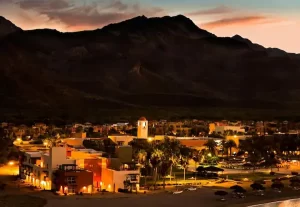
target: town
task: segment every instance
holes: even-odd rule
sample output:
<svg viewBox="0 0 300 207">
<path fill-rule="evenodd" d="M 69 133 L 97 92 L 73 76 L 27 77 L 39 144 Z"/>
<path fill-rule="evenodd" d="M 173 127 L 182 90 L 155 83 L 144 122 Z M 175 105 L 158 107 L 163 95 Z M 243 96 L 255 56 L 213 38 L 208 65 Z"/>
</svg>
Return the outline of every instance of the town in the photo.
<svg viewBox="0 0 300 207">
<path fill-rule="evenodd" d="M 17 176 L 18 188 L 29 188 L 35 191 L 52 192 L 56 195 L 70 196 L 85 195 L 124 194 L 130 194 L 141 195 L 166 192 L 173 194 L 183 194 L 185 190 L 190 191 L 212 187 L 221 188 L 212 194 L 219 195 L 222 201 L 227 201 L 228 191 L 222 188 L 233 189 L 233 198 L 246 198 L 248 188 L 253 189 L 256 195 L 267 195 L 267 186 L 278 193 L 282 191 L 287 181 L 293 193 L 300 189 L 300 180 L 297 176 L 300 171 L 299 160 L 300 139 L 298 130 L 300 123 L 284 121 L 220 121 L 186 120 L 171 122 L 166 120 L 154 121 L 142 117 L 134 123 L 120 123 L 100 125 L 94 125 L 89 123 L 61 126 L 47 125 L 43 123 L 36 123 L 32 126 L 21 125 L 17 126 L 11 123 L 1 123 L 1 153 L 6 155 L 1 157 L 3 166 L 0 170 L 0 175 L 7 174 Z M 5 191 L 5 186 L 11 183 L 3 183 L 1 189 Z M 285 192 L 290 195 L 290 191 Z"/>
</svg>

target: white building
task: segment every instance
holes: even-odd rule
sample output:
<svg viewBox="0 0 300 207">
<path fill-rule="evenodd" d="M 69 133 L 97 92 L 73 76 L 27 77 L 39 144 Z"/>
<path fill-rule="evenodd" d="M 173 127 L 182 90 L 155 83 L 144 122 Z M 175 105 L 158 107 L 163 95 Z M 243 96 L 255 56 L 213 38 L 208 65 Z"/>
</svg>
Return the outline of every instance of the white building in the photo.
<svg viewBox="0 0 300 207">
<path fill-rule="evenodd" d="M 20 167 L 20 176 L 26 181 L 31 183 L 35 186 L 41 187 L 42 189 L 49 190 L 53 189 L 54 187 L 52 182 L 53 178 L 53 172 L 57 170 L 61 164 L 76 164 L 76 160 L 70 159 L 67 158 L 67 152 L 65 147 L 51 147 L 49 153 L 37 152 L 25 152 L 23 160 Z"/>
<path fill-rule="evenodd" d="M 147 139 L 148 137 L 148 122 L 146 118 L 145 117 L 141 117 L 138 121 L 137 126 L 138 124 L 137 129 L 138 127 L 137 132 L 137 138 Z"/>
<path fill-rule="evenodd" d="M 245 133 L 245 128 L 242 126 L 215 126 L 215 131 L 216 133 L 220 133 L 223 134 L 224 132 L 225 131 L 230 130 L 234 132 L 240 132 Z"/>
</svg>

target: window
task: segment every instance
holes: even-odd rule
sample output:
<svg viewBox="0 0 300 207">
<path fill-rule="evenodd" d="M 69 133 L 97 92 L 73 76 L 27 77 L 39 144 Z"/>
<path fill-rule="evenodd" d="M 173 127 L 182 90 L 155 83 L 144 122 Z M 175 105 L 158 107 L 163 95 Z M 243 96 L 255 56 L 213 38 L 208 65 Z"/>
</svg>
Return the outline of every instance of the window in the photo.
<svg viewBox="0 0 300 207">
<path fill-rule="evenodd" d="M 76 184 L 76 177 L 72 177 L 74 176 L 71 177 L 67 177 L 67 184 Z"/>
<path fill-rule="evenodd" d="M 117 141 L 117 145 L 119 146 L 123 146 L 124 145 L 124 141 Z"/>
</svg>

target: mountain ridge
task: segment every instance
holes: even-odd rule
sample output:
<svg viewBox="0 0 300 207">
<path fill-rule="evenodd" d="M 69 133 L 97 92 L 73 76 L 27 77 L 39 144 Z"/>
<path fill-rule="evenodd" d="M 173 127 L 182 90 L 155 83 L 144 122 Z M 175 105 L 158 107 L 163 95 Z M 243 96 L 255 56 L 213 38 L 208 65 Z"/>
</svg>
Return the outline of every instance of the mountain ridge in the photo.
<svg viewBox="0 0 300 207">
<path fill-rule="evenodd" d="M 0 38 L 15 32 L 22 31 L 22 29 L 14 25 L 13 23 L 2 16 L 0 16 Z"/>
<path fill-rule="evenodd" d="M 199 28 L 189 19 L 180 15 L 173 17 L 152 18 L 138 17 L 91 31 L 67 33 L 47 29 L 13 32 L 0 39 L 0 60 L 4 66 L 0 70 L 3 75 L 0 78 L 0 97 L 3 101 L 0 105 L 0 111 L 6 117 L 21 114 L 31 117 L 37 117 L 40 113 L 58 117 L 71 117 L 75 119 L 87 118 L 97 120 L 101 114 L 108 114 L 118 113 L 125 109 L 132 112 L 141 110 L 166 111 L 175 108 L 173 114 L 179 114 L 186 109 L 193 110 L 201 110 L 201 108 L 235 108 L 251 110 L 285 109 L 296 110 L 300 99 L 297 95 L 300 90 L 297 81 L 300 76 L 300 60 L 296 54 L 292 55 L 287 53 L 263 47 L 239 36 L 221 38 Z"/>
</svg>

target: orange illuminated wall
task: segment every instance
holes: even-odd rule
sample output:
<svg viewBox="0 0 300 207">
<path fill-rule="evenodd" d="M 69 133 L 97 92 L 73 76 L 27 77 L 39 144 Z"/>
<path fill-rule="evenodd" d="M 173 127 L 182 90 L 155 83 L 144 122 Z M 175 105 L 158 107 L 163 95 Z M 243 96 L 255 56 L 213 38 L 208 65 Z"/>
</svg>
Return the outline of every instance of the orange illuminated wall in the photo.
<svg viewBox="0 0 300 207">
<path fill-rule="evenodd" d="M 93 172 L 93 179 L 94 185 L 95 187 L 99 187 L 102 180 L 102 168 L 103 168 L 107 167 L 102 163 L 106 160 L 102 159 L 84 159 L 84 169 L 88 170 L 92 172 Z"/>
<path fill-rule="evenodd" d="M 179 140 L 181 144 L 187 147 L 203 147 L 206 142 L 207 144 L 207 140 L 194 140 L 190 139 L 192 140 Z"/>
</svg>

